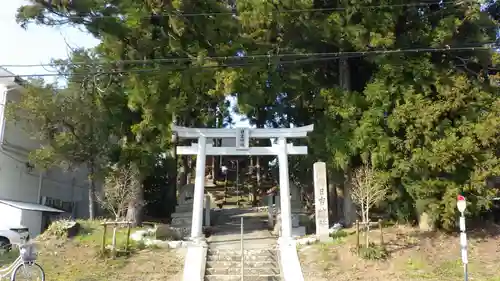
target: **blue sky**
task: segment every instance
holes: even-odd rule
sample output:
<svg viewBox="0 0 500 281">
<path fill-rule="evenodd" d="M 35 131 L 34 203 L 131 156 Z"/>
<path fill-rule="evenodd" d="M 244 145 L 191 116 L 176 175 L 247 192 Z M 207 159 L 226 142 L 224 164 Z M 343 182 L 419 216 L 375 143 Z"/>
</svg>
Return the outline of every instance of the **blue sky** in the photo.
<svg viewBox="0 0 500 281">
<path fill-rule="evenodd" d="M 67 27 L 61 28 L 53 28 L 31 25 L 25 30 L 18 25 L 15 20 L 16 11 L 21 6 L 27 2 L 20 0 L 6 0 L 2 2 L 2 8 L 0 11 L 0 34 L 2 34 L 2 44 L 0 44 L 0 65 L 35 64 L 49 63 L 52 58 L 66 58 L 68 55 L 68 50 L 66 42 L 73 47 L 94 47 L 98 42 L 96 39 L 76 28 L 71 28 Z M 22 75 L 45 73 L 50 72 L 42 67 L 19 68 L 13 67 L 6 68 L 15 74 Z"/>
</svg>

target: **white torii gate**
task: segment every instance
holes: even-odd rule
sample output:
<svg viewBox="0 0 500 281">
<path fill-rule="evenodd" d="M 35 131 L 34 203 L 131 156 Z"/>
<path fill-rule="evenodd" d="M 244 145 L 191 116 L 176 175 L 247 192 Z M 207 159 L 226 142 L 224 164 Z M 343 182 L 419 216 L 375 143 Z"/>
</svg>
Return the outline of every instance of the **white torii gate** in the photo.
<svg viewBox="0 0 500 281">
<path fill-rule="evenodd" d="M 198 139 L 198 142 L 190 146 L 178 146 L 176 151 L 178 155 L 197 155 L 196 162 L 195 185 L 193 197 L 193 212 L 191 232 L 191 239 L 196 240 L 202 239 L 202 235 L 203 210 L 206 155 L 277 155 L 279 164 L 280 203 L 281 207 L 282 233 L 282 238 L 291 238 L 292 231 L 291 214 L 289 176 L 288 161 L 288 155 L 303 155 L 307 154 L 307 146 L 297 146 L 287 143 L 287 138 L 305 138 L 309 132 L 313 131 L 314 125 L 307 126 L 292 128 L 271 128 L 267 129 L 241 128 L 190 128 L 174 126 L 172 128 L 179 138 L 188 139 Z M 236 147 L 215 147 L 211 144 L 207 144 L 207 138 L 217 139 L 220 138 L 236 138 Z M 269 147 L 250 147 L 250 138 L 268 139 L 273 138 L 278 138 L 278 145 Z"/>
</svg>

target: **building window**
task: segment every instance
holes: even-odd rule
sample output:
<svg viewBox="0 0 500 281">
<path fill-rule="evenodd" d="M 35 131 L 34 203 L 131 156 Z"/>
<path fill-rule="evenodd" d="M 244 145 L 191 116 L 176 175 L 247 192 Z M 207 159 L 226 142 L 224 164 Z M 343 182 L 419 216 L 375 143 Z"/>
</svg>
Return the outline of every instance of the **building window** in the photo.
<svg viewBox="0 0 500 281">
<path fill-rule="evenodd" d="M 51 207 L 62 210 L 69 213 L 73 213 L 74 207 L 75 206 L 74 202 L 65 201 L 58 199 L 50 197 L 44 197 L 42 203 L 42 204 L 46 206 Z"/>
</svg>

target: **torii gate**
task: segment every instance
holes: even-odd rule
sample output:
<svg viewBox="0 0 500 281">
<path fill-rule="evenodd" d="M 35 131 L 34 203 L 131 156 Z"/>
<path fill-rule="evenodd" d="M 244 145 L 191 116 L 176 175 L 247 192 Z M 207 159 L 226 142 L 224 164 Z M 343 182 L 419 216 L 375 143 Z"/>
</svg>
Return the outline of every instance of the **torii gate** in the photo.
<svg viewBox="0 0 500 281">
<path fill-rule="evenodd" d="M 297 146 L 287 143 L 287 138 L 305 138 L 309 132 L 313 131 L 314 125 L 292 128 L 270 128 L 266 129 L 254 128 L 190 128 L 175 126 L 172 127 L 173 132 L 180 138 L 187 139 L 198 139 L 198 141 L 191 146 L 178 146 L 176 150 L 178 155 L 197 155 L 196 162 L 195 185 L 193 197 L 193 212 L 191 232 L 191 239 L 196 240 L 202 239 L 202 232 L 205 173 L 205 163 L 207 155 L 277 155 L 279 164 L 280 203 L 281 207 L 282 233 L 282 238 L 292 238 L 292 231 L 291 214 L 289 176 L 288 161 L 288 155 L 304 155 L 308 153 L 308 146 Z M 220 138 L 236 138 L 236 147 L 215 147 L 211 144 L 207 144 L 207 138 L 217 139 Z M 278 138 L 278 145 L 269 147 L 250 147 L 250 138 L 267 139 L 274 138 Z"/>
</svg>

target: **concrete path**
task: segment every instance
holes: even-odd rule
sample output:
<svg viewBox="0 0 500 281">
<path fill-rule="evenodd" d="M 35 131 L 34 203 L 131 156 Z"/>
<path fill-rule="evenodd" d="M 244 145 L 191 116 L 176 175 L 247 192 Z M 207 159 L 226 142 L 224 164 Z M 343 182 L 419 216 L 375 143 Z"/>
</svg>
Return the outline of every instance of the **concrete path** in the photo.
<svg viewBox="0 0 500 281">
<path fill-rule="evenodd" d="M 273 237 L 267 227 L 267 213 L 254 211 L 250 208 L 228 208 L 217 211 L 214 215 L 214 225 L 212 226 L 213 234 L 207 240 L 208 244 L 207 259 L 204 281 L 278 281 L 282 280 L 277 253 L 277 238 Z M 243 252 L 241 252 L 241 220 L 243 217 L 243 222 Z"/>
<path fill-rule="evenodd" d="M 268 229 L 267 216 L 267 212 L 258 212 L 251 209 L 253 208 L 232 208 L 230 209 L 224 209 L 216 211 L 214 217 L 214 221 L 212 234 L 207 240 L 211 248 L 233 250 L 240 250 L 241 226 L 241 218 L 243 218 L 244 234 L 244 249 L 269 249 L 277 247 L 277 237 L 273 236 Z"/>
</svg>

